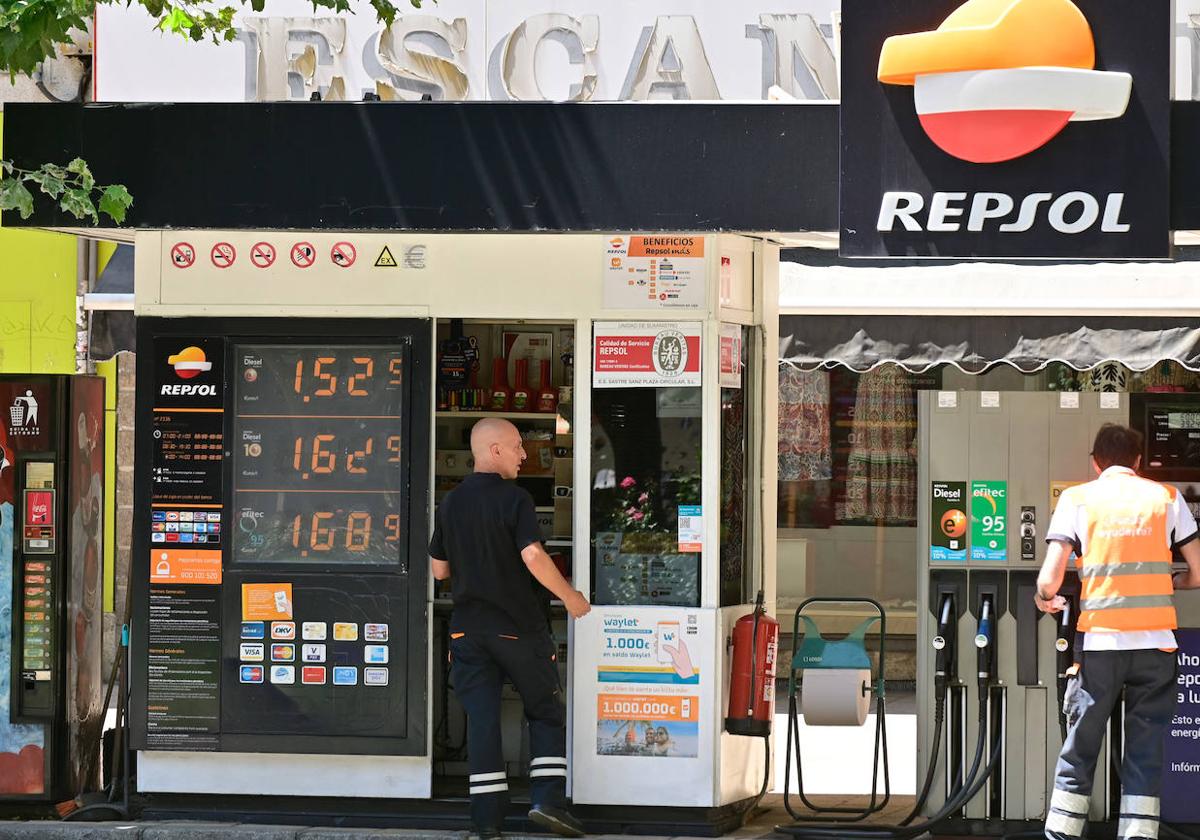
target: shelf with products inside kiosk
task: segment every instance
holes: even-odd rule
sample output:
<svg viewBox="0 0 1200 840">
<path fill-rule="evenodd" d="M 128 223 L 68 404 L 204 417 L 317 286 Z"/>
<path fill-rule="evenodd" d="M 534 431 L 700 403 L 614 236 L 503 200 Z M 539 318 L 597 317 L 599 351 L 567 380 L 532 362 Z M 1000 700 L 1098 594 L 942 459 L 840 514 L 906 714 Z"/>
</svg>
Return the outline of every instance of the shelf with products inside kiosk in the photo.
<svg viewBox="0 0 1200 840">
<path fill-rule="evenodd" d="M 763 587 L 773 603 L 774 541 L 763 537 L 774 518 L 774 282 L 778 247 L 759 238 L 711 234 L 463 234 L 175 231 L 137 233 L 138 399 L 134 534 L 133 637 L 132 740 L 148 814 L 347 814 L 388 822 L 465 826 L 468 775 L 464 720 L 448 682 L 449 593 L 430 579 L 427 546 L 437 505 L 472 469 L 469 431 L 481 417 L 508 418 L 522 434 L 527 458 L 516 482 L 532 494 L 547 549 L 569 581 L 596 605 L 582 621 L 568 620 L 561 603 L 548 605 L 568 716 L 568 794 L 592 826 L 652 819 L 706 830 L 735 822 L 761 785 L 762 744 L 722 733 L 730 665 L 724 639 Z M 506 776 L 517 817 L 531 767 L 520 704 L 508 694 L 503 718 Z M 180 258 L 225 244 L 243 256 L 263 242 L 298 258 L 264 268 L 242 258 L 228 267 Z M 615 714 L 631 721 L 641 750 L 610 750 Z M 378 267 L 365 254 L 421 253 L 420 264 Z M 652 679 L 680 680 L 669 685 L 622 678 L 644 667 Z M 360 258 L 350 264 L 329 261 L 349 243 Z M 608 646 L 636 658 L 613 660 Z"/>
<path fill-rule="evenodd" d="M 487 417 L 510 420 L 520 432 L 527 457 L 515 482 L 532 495 L 546 549 L 562 574 L 571 579 L 573 536 L 573 493 L 574 473 L 572 429 L 575 325 L 571 322 L 537 321 L 504 322 L 479 319 L 439 319 L 436 324 L 436 408 L 434 420 L 434 506 L 474 468 L 469 436 L 476 422 Z M 448 667 L 443 667 L 434 687 L 434 726 L 435 792 L 447 794 L 466 792 L 468 771 L 465 759 L 465 717 L 449 683 Z M 520 767 L 529 760 L 527 739 L 523 735 L 521 702 L 513 687 L 506 685 L 503 697 L 502 727 L 511 787 L 519 787 Z M 449 582 L 434 582 L 434 662 L 446 662 L 451 608 Z M 569 661 L 567 619 L 561 603 L 540 587 L 553 639 L 557 642 L 560 679 L 566 685 Z"/>
</svg>

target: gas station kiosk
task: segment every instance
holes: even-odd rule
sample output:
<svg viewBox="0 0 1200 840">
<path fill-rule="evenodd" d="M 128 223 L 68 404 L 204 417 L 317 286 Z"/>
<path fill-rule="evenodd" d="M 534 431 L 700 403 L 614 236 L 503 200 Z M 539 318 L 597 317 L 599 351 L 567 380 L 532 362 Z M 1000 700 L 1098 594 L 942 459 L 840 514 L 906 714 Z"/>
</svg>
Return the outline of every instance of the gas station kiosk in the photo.
<svg viewBox="0 0 1200 840">
<path fill-rule="evenodd" d="M 470 471 L 469 430 L 478 417 L 506 417 L 518 426 L 529 456 L 517 481 L 533 495 L 549 551 L 595 609 L 570 627 L 561 605 L 549 604 L 569 713 L 569 792 L 577 805 L 620 806 L 621 822 L 656 819 L 629 806 L 667 807 L 672 822 L 728 823 L 763 784 L 763 742 L 724 734 L 731 629 L 763 589 L 768 605 L 774 598 L 773 494 L 775 463 L 774 423 L 777 246 L 761 239 L 734 235 L 325 233 L 175 231 L 138 233 L 136 245 L 137 389 L 131 736 L 148 813 L 193 813 L 245 809 L 316 810 L 396 810 L 393 799 L 433 800 L 424 813 L 465 821 L 464 719 L 447 679 L 448 597 L 427 575 L 429 523 L 439 499 Z M 515 792 L 529 769 L 519 702 L 505 690 L 505 751 Z"/>
</svg>

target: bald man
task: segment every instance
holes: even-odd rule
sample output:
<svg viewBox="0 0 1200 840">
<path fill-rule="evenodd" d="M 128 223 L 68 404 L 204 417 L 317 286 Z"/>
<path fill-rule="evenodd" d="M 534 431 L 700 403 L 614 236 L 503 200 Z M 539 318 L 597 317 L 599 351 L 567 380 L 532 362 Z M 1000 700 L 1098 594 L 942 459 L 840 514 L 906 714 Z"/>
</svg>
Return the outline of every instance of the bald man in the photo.
<svg viewBox="0 0 1200 840">
<path fill-rule="evenodd" d="M 470 437 L 475 470 L 438 505 L 429 551 L 434 579 L 451 581 L 453 604 L 450 647 L 454 690 L 468 717 L 467 732 L 471 821 L 480 838 L 499 838 L 508 801 L 508 786 L 501 740 L 501 688 L 506 677 L 521 696 L 529 726 L 531 754 L 530 778 L 532 822 L 566 837 L 583 836 L 583 826 L 566 810 L 565 783 L 567 774 L 565 712 L 555 659 L 556 649 L 536 586 L 538 582 L 563 602 L 571 618 L 580 618 L 591 609 L 587 599 L 564 579 L 544 549 L 531 495 L 513 483 L 526 456 L 518 429 L 507 421 L 488 417 L 475 424 Z"/>
</svg>

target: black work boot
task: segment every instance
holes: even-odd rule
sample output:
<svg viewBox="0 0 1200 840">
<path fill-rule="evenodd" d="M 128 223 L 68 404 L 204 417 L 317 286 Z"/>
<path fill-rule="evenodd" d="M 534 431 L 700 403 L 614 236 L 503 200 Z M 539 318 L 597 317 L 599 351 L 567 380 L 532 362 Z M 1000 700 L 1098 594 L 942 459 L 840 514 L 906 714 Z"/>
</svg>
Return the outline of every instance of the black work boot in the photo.
<svg viewBox="0 0 1200 840">
<path fill-rule="evenodd" d="M 537 825 L 561 836 L 574 838 L 583 837 L 586 833 L 582 823 L 564 808 L 547 805 L 534 805 L 528 813 L 529 819 Z"/>
</svg>

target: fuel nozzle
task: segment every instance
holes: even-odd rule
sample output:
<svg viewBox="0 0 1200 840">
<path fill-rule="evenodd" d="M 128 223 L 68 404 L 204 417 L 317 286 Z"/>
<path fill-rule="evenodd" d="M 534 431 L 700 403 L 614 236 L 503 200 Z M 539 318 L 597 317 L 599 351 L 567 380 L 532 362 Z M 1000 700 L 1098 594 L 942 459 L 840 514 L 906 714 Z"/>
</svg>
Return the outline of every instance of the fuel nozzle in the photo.
<svg viewBox="0 0 1200 840">
<path fill-rule="evenodd" d="M 977 651 L 978 679 L 981 686 L 989 684 L 994 677 L 995 653 L 995 622 L 993 599 L 992 595 L 983 595 L 981 599 L 979 618 L 975 640 Z"/>
<path fill-rule="evenodd" d="M 932 640 L 932 646 L 935 651 L 935 688 L 940 693 L 945 691 L 949 683 L 956 675 L 955 634 L 957 622 L 954 606 L 954 594 L 943 592 L 939 606 L 937 631 Z"/>
</svg>

